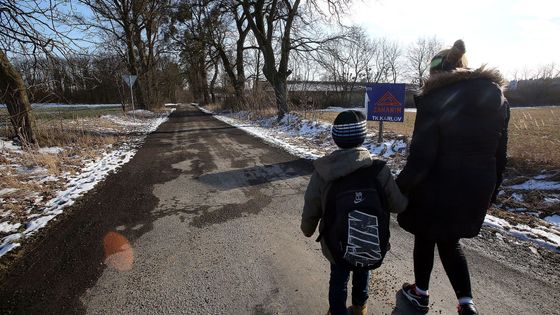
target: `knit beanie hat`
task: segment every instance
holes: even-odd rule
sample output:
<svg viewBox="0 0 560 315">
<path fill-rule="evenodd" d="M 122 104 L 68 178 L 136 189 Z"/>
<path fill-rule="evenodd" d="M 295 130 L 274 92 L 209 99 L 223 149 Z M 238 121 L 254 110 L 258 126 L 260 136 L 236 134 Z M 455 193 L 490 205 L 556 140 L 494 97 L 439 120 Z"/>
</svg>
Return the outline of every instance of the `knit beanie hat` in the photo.
<svg viewBox="0 0 560 315">
<path fill-rule="evenodd" d="M 364 115 L 361 111 L 348 110 L 340 113 L 338 115 L 334 121 L 332 128 L 332 136 L 335 143 L 341 148 L 352 148 L 360 146 L 364 142 L 366 135 L 366 126 L 367 122 Z"/>
<path fill-rule="evenodd" d="M 467 68 L 467 60 L 464 55 L 466 51 L 464 41 L 460 39 L 454 43 L 453 48 L 442 50 L 432 58 L 430 68 L 430 74 L 432 74 L 443 71 L 451 71 L 458 68 Z"/>
</svg>

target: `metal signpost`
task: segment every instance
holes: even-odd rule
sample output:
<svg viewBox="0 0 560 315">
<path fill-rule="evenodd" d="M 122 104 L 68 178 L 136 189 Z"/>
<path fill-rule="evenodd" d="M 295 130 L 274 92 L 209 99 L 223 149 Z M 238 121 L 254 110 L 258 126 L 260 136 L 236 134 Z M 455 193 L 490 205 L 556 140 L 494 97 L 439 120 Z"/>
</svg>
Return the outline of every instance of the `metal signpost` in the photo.
<svg viewBox="0 0 560 315">
<path fill-rule="evenodd" d="M 396 122 L 404 122 L 405 90 L 405 84 L 378 83 L 369 85 L 366 88 L 365 101 L 365 106 L 367 110 L 367 120 L 374 121 L 379 121 L 379 129 L 378 142 L 382 144 L 383 138 L 383 121 Z"/>
<path fill-rule="evenodd" d="M 137 75 L 122 75 L 122 77 L 126 84 L 129 86 L 130 90 L 132 107 L 133 114 L 133 118 L 135 119 L 134 110 L 134 101 L 133 90 L 133 86 L 137 78 Z"/>
</svg>

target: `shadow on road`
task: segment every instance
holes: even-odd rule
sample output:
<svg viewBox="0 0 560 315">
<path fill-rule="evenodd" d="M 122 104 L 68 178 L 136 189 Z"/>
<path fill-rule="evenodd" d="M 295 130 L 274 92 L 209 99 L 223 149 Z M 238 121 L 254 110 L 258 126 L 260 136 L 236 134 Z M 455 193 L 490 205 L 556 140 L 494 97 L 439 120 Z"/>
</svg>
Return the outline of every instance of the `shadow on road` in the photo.
<svg viewBox="0 0 560 315">
<path fill-rule="evenodd" d="M 275 164 L 265 165 L 214 173 L 206 174 L 199 177 L 199 181 L 217 188 L 221 190 L 227 190 L 231 189 L 258 185 L 308 175 L 312 173 L 312 169 L 309 165 L 308 161 L 304 159 L 299 159 Z"/>
<path fill-rule="evenodd" d="M 421 312 L 420 312 L 413 307 L 403 294 L 401 290 L 400 290 L 396 293 L 395 302 L 395 307 L 391 313 L 393 315 L 407 315 L 422 314 L 426 314 Z"/>
</svg>

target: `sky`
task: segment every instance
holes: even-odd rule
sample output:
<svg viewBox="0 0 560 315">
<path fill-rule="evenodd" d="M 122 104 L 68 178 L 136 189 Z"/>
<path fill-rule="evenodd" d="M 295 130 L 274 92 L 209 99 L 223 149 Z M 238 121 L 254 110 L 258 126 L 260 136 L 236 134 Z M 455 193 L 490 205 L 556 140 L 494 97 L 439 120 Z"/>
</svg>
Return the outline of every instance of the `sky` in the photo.
<svg viewBox="0 0 560 315">
<path fill-rule="evenodd" d="M 435 0 L 354 0 L 348 19 L 352 23 L 364 26 L 373 37 L 385 37 L 397 41 L 406 46 L 421 37 L 431 37 L 435 36 L 443 42 L 446 48 L 451 47 L 456 39 L 464 39 L 470 68 L 476 68 L 483 64 L 498 68 L 507 78 L 512 79 L 517 69 L 519 75 L 526 69 L 535 69 L 542 65 L 553 62 L 560 68 L 560 0 L 473 0 L 469 1 Z"/>
</svg>

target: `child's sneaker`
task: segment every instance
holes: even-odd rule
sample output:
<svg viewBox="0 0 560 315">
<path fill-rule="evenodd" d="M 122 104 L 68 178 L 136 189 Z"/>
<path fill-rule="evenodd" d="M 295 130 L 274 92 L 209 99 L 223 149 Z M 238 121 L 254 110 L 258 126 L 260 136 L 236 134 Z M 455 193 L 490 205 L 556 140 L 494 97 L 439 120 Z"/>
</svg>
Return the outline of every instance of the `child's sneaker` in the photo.
<svg viewBox="0 0 560 315">
<path fill-rule="evenodd" d="M 426 313 L 429 309 L 429 296 L 416 293 L 416 285 L 414 284 L 404 283 L 402 289 L 403 294 L 411 303 L 417 310 Z"/>
<path fill-rule="evenodd" d="M 477 315 L 479 314 L 473 304 L 463 304 L 457 306 L 457 310 L 459 315 Z"/>
</svg>

